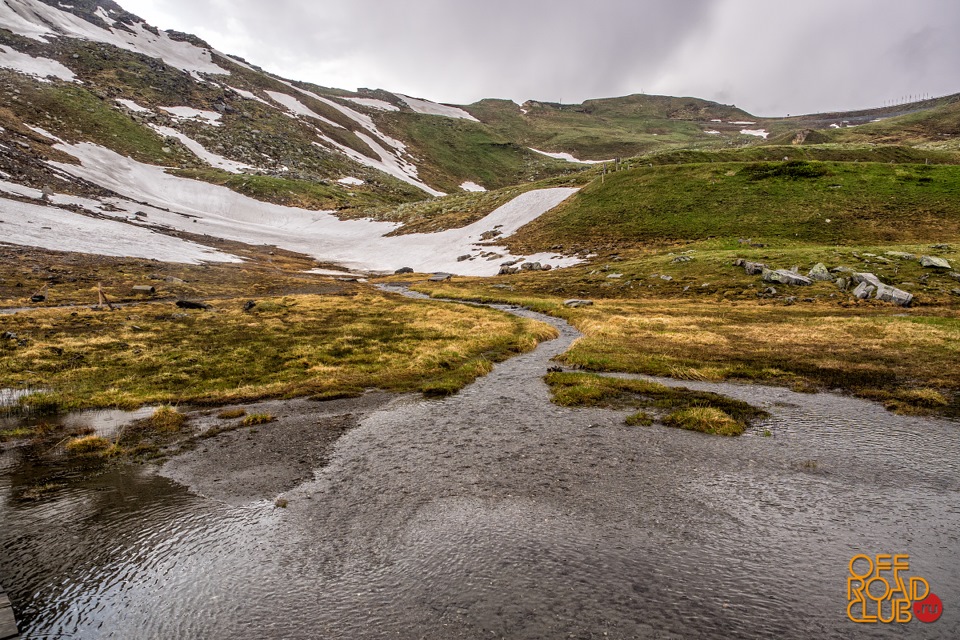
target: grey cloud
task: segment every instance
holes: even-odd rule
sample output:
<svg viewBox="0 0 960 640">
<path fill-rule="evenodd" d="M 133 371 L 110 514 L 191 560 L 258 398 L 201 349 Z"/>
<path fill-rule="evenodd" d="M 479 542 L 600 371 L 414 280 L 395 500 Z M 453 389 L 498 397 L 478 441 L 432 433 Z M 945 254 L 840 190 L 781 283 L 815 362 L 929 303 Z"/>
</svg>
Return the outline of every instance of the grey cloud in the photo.
<svg viewBox="0 0 960 640">
<path fill-rule="evenodd" d="M 572 0 L 491 0 L 482 3 L 445 0 L 323 0 L 311 3 L 298 0 L 121 0 L 122 5 L 150 20 L 152 12 L 168 21 L 158 26 L 196 32 L 216 46 L 285 76 L 343 88 L 379 87 L 441 101 L 463 103 L 486 97 L 572 101 L 653 90 L 734 102 L 759 116 L 873 106 L 902 94 L 927 92 L 941 94 L 960 90 L 960 4 L 950 0 L 846 0 L 808 0 L 802 3 L 775 3 L 750 0 L 624 0 L 598 4 Z"/>
</svg>

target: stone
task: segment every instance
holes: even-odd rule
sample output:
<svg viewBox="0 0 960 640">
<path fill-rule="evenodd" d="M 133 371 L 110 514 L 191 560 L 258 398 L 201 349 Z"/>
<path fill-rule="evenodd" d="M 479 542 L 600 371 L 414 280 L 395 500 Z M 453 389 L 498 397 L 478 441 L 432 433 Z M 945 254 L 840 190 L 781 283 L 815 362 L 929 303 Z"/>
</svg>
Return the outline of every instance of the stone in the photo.
<svg viewBox="0 0 960 640">
<path fill-rule="evenodd" d="M 593 306 L 594 302 L 590 300 L 580 299 L 571 299 L 564 301 L 564 306 L 571 308 L 577 308 L 587 306 Z"/>
<path fill-rule="evenodd" d="M 876 288 L 882 284 L 878 277 L 871 273 L 862 272 L 864 273 L 853 273 L 852 280 L 856 285 L 864 282 Z"/>
<path fill-rule="evenodd" d="M 861 282 L 854 290 L 852 294 L 855 298 L 860 299 L 867 299 L 878 288 L 871 285 L 866 282 Z"/>
<path fill-rule="evenodd" d="M 768 288 L 764 289 L 763 294 L 767 295 L 774 296 L 777 294 L 777 289 L 773 287 L 766 287 Z"/>
<path fill-rule="evenodd" d="M 931 245 L 931 248 L 940 250 L 944 250 L 948 251 L 952 249 L 952 246 L 948 244 L 934 244 L 936 245 Z"/>
<path fill-rule="evenodd" d="M 243 311 L 248 312 L 252 310 L 257 304 L 257 302 L 253 300 L 249 300 L 244 304 L 243 309 Z"/>
<path fill-rule="evenodd" d="M 903 307 L 909 307 L 914 299 L 914 295 L 904 290 L 882 284 L 876 289 L 875 298 L 879 300 L 893 303 Z"/>
<path fill-rule="evenodd" d="M 815 281 L 829 281 L 833 279 L 831 273 L 823 263 L 817 263 L 808 273 L 809 278 Z"/>
<path fill-rule="evenodd" d="M 673 281 L 673 277 L 668 275 L 661 275 L 660 278 L 661 280 L 666 281 L 668 282 Z"/>
<path fill-rule="evenodd" d="M 440 272 L 433 274 L 428 280 L 432 282 L 441 282 L 450 280 L 452 278 L 452 274 Z"/>
<path fill-rule="evenodd" d="M 32 296 L 31 295 L 30 301 L 34 303 L 38 303 L 46 301 L 46 296 L 42 294 L 36 294 Z"/>
<path fill-rule="evenodd" d="M 960 296 L 960 289 L 952 289 L 951 292 L 954 295 Z"/>
<path fill-rule="evenodd" d="M 499 269 L 498 275 L 507 275 L 514 274 L 519 272 L 519 268 L 515 267 L 503 266 Z"/>
<path fill-rule="evenodd" d="M 471 255 L 469 254 L 460 255 L 457 259 L 458 262 L 462 262 L 470 259 Z"/>
<path fill-rule="evenodd" d="M 674 263 L 685 263 L 690 262 L 694 260 L 694 258 L 690 256 L 678 256 L 671 261 Z"/>
<path fill-rule="evenodd" d="M 414 273 L 413 269 L 409 267 L 405 267 L 395 270 L 395 274 L 399 275 L 404 274 Z"/>
<path fill-rule="evenodd" d="M 742 266 L 743 266 L 747 275 L 759 275 L 763 273 L 767 266 L 762 263 L 744 262 Z"/>
<path fill-rule="evenodd" d="M 883 254 L 889 257 L 901 259 L 906 260 L 912 260 L 916 259 L 915 254 L 910 253 L 906 252 L 894 251 L 888 251 Z"/>
<path fill-rule="evenodd" d="M 183 300 L 179 300 L 176 302 L 176 306 L 183 309 L 202 310 L 208 310 L 212 308 L 210 305 L 200 301 Z"/>
<path fill-rule="evenodd" d="M 838 266 L 830 269 L 830 273 L 853 273 L 853 269 L 846 267 L 842 266 Z"/>
<path fill-rule="evenodd" d="M 526 271 L 541 271 L 542 267 L 541 263 L 537 262 L 525 262 L 520 266 L 521 270 Z"/>
<path fill-rule="evenodd" d="M 542 271 L 549 271 L 553 269 L 552 265 L 548 264 L 544 264 L 543 266 L 542 264 Z"/>
<path fill-rule="evenodd" d="M 623 273 L 614 273 L 612 274 L 607 275 L 608 280 L 609 279 L 619 279 L 623 277 Z"/>
<path fill-rule="evenodd" d="M 762 277 L 765 282 L 788 285 L 801 286 L 808 286 L 812 284 L 812 280 L 808 278 L 786 270 L 773 270 L 765 269 L 762 273 Z"/>
<path fill-rule="evenodd" d="M 738 267 L 744 267 L 744 266 L 746 262 L 743 258 L 739 258 L 733 262 L 733 266 Z"/>
<path fill-rule="evenodd" d="M 138 294 L 152 294 L 156 293 L 156 288 L 152 286 L 148 285 L 137 285 L 132 288 L 133 293 Z"/>
<path fill-rule="evenodd" d="M 952 268 L 949 262 L 942 258 L 931 256 L 921 256 L 920 261 L 921 266 L 925 268 L 950 269 Z"/>
<path fill-rule="evenodd" d="M 182 279 L 171 276 L 169 276 L 165 278 L 164 277 L 164 281 L 170 284 L 186 284 L 186 281 L 182 280 Z"/>
<path fill-rule="evenodd" d="M 510 267 L 520 263 L 524 261 L 524 259 L 523 258 L 519 258 L 509 261 L 508 261 L 501 263 L 501 267 Z"/>
<path fill-rule="evenodd" d="M 849 279 L 842 277 L 835 279 L 835 283 L 838 288 L 842 290 L 846 290 L 849 286 Z"/>
<path fill-rule="evenodd" d="M 955 280 L 960 281 L 960 273 L 951 271 L 952 272 L 947 273 L 947 276 Z"/>
</svg>

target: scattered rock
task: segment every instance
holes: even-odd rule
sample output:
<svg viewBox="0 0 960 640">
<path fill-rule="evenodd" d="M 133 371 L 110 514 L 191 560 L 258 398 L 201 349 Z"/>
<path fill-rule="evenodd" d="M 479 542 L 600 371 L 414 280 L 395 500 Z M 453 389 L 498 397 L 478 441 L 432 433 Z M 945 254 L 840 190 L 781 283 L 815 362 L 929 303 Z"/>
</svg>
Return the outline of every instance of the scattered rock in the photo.
<svg viewBox="0 0 960 640">
<path fill-rule="evenodd" d="M 499 269 L 498 275 L 507 275 L 514 274 L 519 272 L 519 268 L 506 266 L 501 266 L 500 271 Z"/>
<path fill-rule="evenodd" d="M 452 278 L 452 274 L 446 273 L 434 273 L 428 280 L 432 282 L 441 282 L 450 280 Z"/>
<path fill-rule="evenodd" d="M 817 263 L 808 273 L 809 278 L 815 281 L 829 281 L 833 279 L 831 273 L 823 263 Z"/>
<path fill-rule="evenodd" d="M 775 296 L 777 293 L 777 289 L 773 287 L 766 287 L 768 288 L 764 289 L 763 294 L 766 295 Z"/>
<path fill-rule="evenodd" d="M 676 257 L 671 261 L 674 263 L 685 263 L 690 262 L 694 260 L 694 258 L 690 256 L 685 256 L 681 255 Z"/>
<path fill-rule="evenodd" d="M 937 244 L 935 245 L 931 245 L 931 248 L 940 250 L 944 250 L 947 251 L 952 250 L 952 246 L 948 244 Z"/>
<path fill-rule="evenodd" d="M 867 273 L 854 273 L 852 277 L 852 281 L 857 284 L 866 283 L 876 288 L 882 285 L 882 284 L 878 277 L 871 273 Z"/>
<path fill-rule="evenodd" d="M 483 232 L 479 238 L 483 241 L 492 239 L 502 235 L 502 231 L 496 229 L 484 232 Z"/>
<path fill-rule="evenodd" d="M 594 304 L 592 300 L 578 299 L 571 299 L 564 301 L 564 306 L 571 308 L 577 308 L 587 306 L 591 306 Z"/>
<path fill-rule="evenodd" d="M 243 311 L 248 312 L 252 310 L 257 304 L 257 302 L 253 300 L 250 300 L 245 303 L 243 307 Z"/>
<path fill-rule="evenodd" d="M 906 252 L 894 251 L 887 251 L 884 255 L 895 258 L 906 260 L 912 260 L 916 259 L 915 254 L 910 253 Z"/>
<path fill-rule="evenodd" d="M 199 310 L 208 310 L 212 309 L 211 305 L 199 301 L 183 300 L 179 300 L 175 303 L 177 307 L 182 309 Z"/>
<path fill-rule="evenodd" d="M 526 271 L 541 271 L 542 267 L 541 263 L 537 262 L 526 262 L 521 265 L 521 270 Z"/>
<path fill-rule="evenodd" d="M 460 255 L 457 259 L 458 262 L 462 262 L 470 259 L 471 255 L 469 254 Z"/>
<path fill-rule="evenodd" d="M 849 286 L 849 279 L 842 277 L 835 279 L 835 283 L 838 288 L 842 290 L 846 290 Z"/>
<path fill-rule="evenodd" d="M 612 274 L 607 275 L 608 280 L 609 279 L 619 279 L 623 277 L 623 273 L 614 273 Z"/>
<path fill-rule="evenodd" d="M 808 278 L 786 270 L 774 270 L 764 269 L 762 273 L 762 279 L 766 282 L 788 285 L 801 286 L 807 286 L 812 285 L 812 281 Z"/>
<path fill-rule="evenodd" d="M 668 275 L 662 275 L 661 274 L 660 279 L 668 282 L 673 281 L 673 277 Z"/>
<path fill-rule="evenodd" d="M 518 258 L 513 260 L 501 263 L 501 267 L 510 267 L 520 263 L 524 261 L 524 259 L 522 258 Z"/>
<path fill-rule="evenodd" d="M 860 299 L 865 299 L 869 298 L 872 293 L 876 291 L 877 287 L 871 285 L 866 282 L 861 282 L 854 290 L 852 294 L 855 298 Z"/>
<path fill-rule="evenodd" d="M 38 294 L 31 296 L 30 301 L 34 303 L 38 303 L 46 301 L 46 296 L 42 294 Z"/>
<path fill-rule="evenodd" d="M 7 331 L 0 335 L 0 338 L 10 340 L 14 340 L 18 339 L 18 334 L 11 332 Z"/>
<path fill-rule="evenodd" d="M 762 274 L 767 267 L 762 263 L 757 263 L 745 261 L 742 266 L 743 266 L 747 275 L 758 275 Z"/>
<path fill-rule="evenodd" d="M 405 274 L 414 273 L 414 269 L 413 269 L 409 267 L 402 267 L 404 268 L 397 269 L 395 272 L 396 275 L 400 275 Z"/>
<path fill-rule="evenodd" d="M 951 292 L 954 295 L 960 296 L 960 289 L 952 289 Z"/>
<path fill-rule="evenodd" d="M 169 277 L 164 278 L 164 281 L 170 284 L 175 284 L 179 285 L 182 284 L 186 284 L 186 281 L 172 276 L 167 276 Z"/>
<path fill-rule="evenodd" d="M 548 264 L 543 264 L 541 270 L 544 271 L 549 271 L 553 269 L 552 265 Z"/>
<path fill-rule="evenodd" d="M 960 273 L 951 271 L 951 272 L 947 273 L 947 276 L 954 279 L 958 281 L 960 281 Z"/>
<path fill-rule="evenodd" d="M 855 272 L 851 268 L 842 266 L 838 266 L 830 269 L 830 273 L 851 273 Z"/>
<path fill-rule="evenodd" d="M 890 286 L 881 284 L 876 289 L 876 299 L 888 302 L 891 302 L 903 307 L 909 307 L 913 300 L 914 296 L 912 294 L 900 289 Z"/>
<path fill-rule="evenodd" d="M 920 263 L 922 267 L 927 268 L 948 269 L 952 268 L 949 262 L 942 258 L 931 256 L 922 256 L 920 259 Z"/>
</svg>

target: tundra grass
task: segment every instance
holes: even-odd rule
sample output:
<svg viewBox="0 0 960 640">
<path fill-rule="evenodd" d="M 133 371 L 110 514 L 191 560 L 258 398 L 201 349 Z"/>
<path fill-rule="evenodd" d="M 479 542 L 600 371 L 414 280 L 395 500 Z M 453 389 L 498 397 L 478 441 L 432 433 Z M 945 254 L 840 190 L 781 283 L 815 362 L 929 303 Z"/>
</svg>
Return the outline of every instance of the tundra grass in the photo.
<svg viewBox="0 0 960 640">
<path fill-rule="evenodd" d="M 846 265 L 858 271 L 874 271 L 886 281 L 899 286 L 910 286 L 904 280 L 913 279 L 918 305 L 909 309 L 874 301 L 857 301 L 830 282 L 808 287 L 779 287 L 777 295 L 765 294 L 767 285 L 730 264 L 739 251 L 725 250 L 696 252 L 693 262 L 675 263 L 667 251 L 545 273 L 532 273 L 489 279 L 456 279 L 448 283 L 418 283 L 414 288 L 435 296 L 517 304 L 566 319 L 585 335 L 558 359 L 566 365 L 592 371 L 637 373 L 683 379 L 714 381 L 739 380 L 786 386 L 801 390 L 841 390 L 874 399 L 899 412 L 960 414 L 960 370 L 954 365 L 960 357 L 960 296 L 950 293 L 949 286 L 959 284 L 948 275 L 921 269 L 914 261 L 876 262 L 876 257 L 857 260 L 846 250 L 836 254 L 832 248 L 804 247 L 765 254 L 775 266 L 812 265 L 812 258 L 823 259 L 829 266 Z M 593 299 L 594 306 L 572 309 L 562 305 L 565 298 Z M 606 276 L 623 273 L 623 278 L 610 279 Z M 671 273 L 671 282 L 659 277 Z"/>
<path fill-rule="evenodd" d="M 169 303 L 126 307 L 113 312 L 97 312 L 85 309 L 47 309 L 0 317 L 0 333 L 15 332 L 18 338 L 0 340 L 0 387 L 45 388 L 61 409 L 112 407 L 130 408 L 146 404 L 227 404 L 267 398 L 352 393 L 368 388 L 441 395 L 452 393 L 491 370 L 493 363 L 534 348 L 539 341 L 556 336 L 551 326 L 488 309 L 413 300 L 366 290 L 357 290 L 352 294 L 336 296 L 296 295 L 269 299 L 251 310 L 244 310 L 245 299 L 218 300 L 211 311 L 184 311 Z"/>
<path fill-rule="evenodd" d="M 720 435 L 740 435 L 752 421 L 767 416 L 766 412 L 747 403 L 710 392 L 693 391 L 682 387 L 669 387 L 652 381 L 613 378 L 583 373 L 566 373 L 552 372 L 547 374 L 546 381 L 551 389 L 554 402 L 562 406 L 575 407 L 594 406 L 647 409 L 668 413 L 664 424 Z M 626 423 L 633 426 L 649 424 L 652 419 L 644 410 L 628 417 Z"/>
</svg>

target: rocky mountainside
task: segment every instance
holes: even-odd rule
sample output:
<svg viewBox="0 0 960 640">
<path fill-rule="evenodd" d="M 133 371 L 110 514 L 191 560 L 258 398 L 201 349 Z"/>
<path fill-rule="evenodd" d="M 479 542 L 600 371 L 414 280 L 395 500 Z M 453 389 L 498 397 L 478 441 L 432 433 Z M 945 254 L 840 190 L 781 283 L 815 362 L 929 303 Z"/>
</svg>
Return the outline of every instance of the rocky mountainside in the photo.
<svg viewBox="0 0 960 640">
<path fill-rule="evenodd" d="M 360 251 L 399 254 L 414 240 L 368 242 L 371 238 L 396 237 L 398 222 L 425 221 L 417 230 L 436 231 L 459 225 L 460 240 L 444 245 L 461 260 L 422 261 L 414 267 L 446 266 L 477 273 L 495 271 L 497 265 L 471 266 L 481 254 L 504 255 L 475 245 L 522 226 L 562 194 L 594 178 L 593 163 L 680 150 L 712 151 L 770 144 L 870 144 L 880 141 L 956 151 L 957 97 L 883 110 L 763 120 L 734 107 L 693 98 L 638 95 L 585 102 L 579 105 L 488 100 L 465 106 L 444 105 L 385 90 L 346 91 L 280 78 L 187 34 L 156 29 L 110 0 L 3 0 L 0 7 L 0 189 L 5 200 L 5 241 L 57 249 L 61 240 L 39 232 L 65 224 L 139 245 L 145 237 L 176 232 L 204 233 L 243 242 L 270 243 L 359 267 L 386 268 L 395 259 L 361 260 Z M 553 195 L 532 194 L 525 199 L 535 207 L 502 213 L 497 224 L 482 219 L 520 194 L 542 186 Z M 162 253 L 169 259 L 198 260 L 215 253 L 185 245 Z M 437 237 L 420 246 L 424 256 L 434 255 Z M 103 242 L 91 240 L 83 250 L 102 251 Z"/>
</svg>

